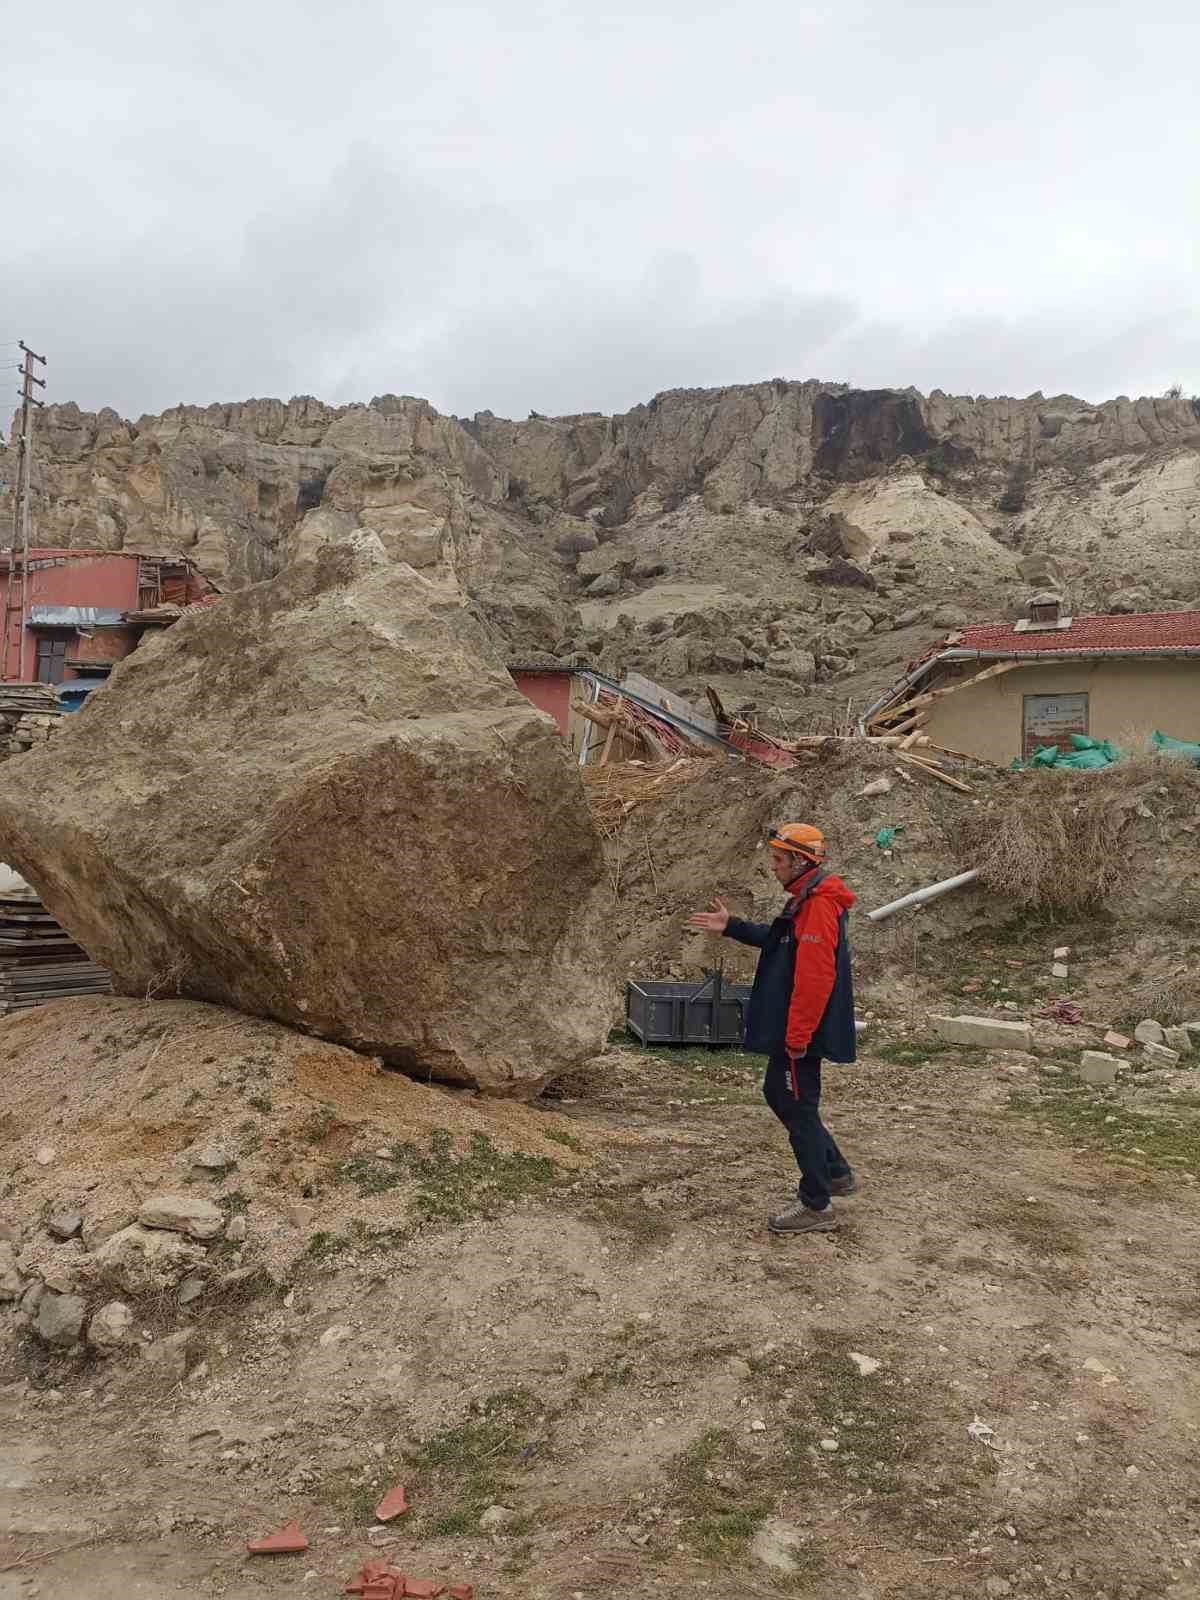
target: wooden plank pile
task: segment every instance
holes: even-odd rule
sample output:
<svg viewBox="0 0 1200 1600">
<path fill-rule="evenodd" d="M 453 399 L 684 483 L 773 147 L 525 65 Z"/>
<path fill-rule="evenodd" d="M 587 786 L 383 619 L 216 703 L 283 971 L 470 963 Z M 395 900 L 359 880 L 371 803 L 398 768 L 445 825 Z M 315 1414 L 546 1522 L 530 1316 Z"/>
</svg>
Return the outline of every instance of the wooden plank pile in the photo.
<svg viewBox="0 0 1200 1600">
<path fill-rule="evenodd" d="M 980 758 L 936 744 L 922 731 L 928 721 L 930 708 L 945 697 L 1011 671 L 1025 664 L 1019 661 L 999 661 L 967 678 L 954 681 L 942 687 L 907 696 L 903 690 L 874 714 L 866 728 L 866 735 L 876 740 L 897 738 L 896 757 L 905 767 L 897 769 L 903 777 L 906 769 L 919 771 L 963 793 L 972 793 L 971 785 L 943 771 L 938 759 L 944 757 L 986 765 Z"/>
<path fill-rule="evenodd" d="M 9 878 L 0 896 L 0 1016 L 58 999 L 79 995 L 112 993 L 110 972 L 94 963 L 45 909 L 34 891 Z"/>
<path fill-rule="evenodd" d="M 0 683 L 0 757 L 20 752 L 52 736 L 63 714 L 52 686 L 43 684 Z"/>
</svg>

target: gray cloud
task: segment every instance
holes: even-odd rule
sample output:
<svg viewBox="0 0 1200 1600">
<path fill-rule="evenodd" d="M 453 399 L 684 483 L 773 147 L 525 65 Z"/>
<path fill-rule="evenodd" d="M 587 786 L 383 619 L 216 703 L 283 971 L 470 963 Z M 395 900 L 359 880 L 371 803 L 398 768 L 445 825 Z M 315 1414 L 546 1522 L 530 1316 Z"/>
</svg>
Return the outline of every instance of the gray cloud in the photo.
<svg viewBox="0 0 1200 1600">
<path fill-rule="evenodd" d="M 136 414 L 175 403 L 311 392 L 333 401 L 403 390 L 460 413 L 623 409 L 663 388 L 806 376 L 967 392 L 1155 393 L 1176 379 L 1200 390 L 1200 312 L 1196 288 L 1200 195 L 1194 176 L 1200 24 L 1188 4 L 1145 0 L 1135 22 L 1116 0 L 1014 0 L 1002 10 L 941 0 L 717 4 L 710 0 L 450 4 L 425 11 L 369 0 L 332 8 L 310 0 L 177 3 L 119 15 L 63 0 L 49 20 L 9 34 L 8 83 L 33 82 L 32 114 L 18 119 L 5 170 L 5 218 L 27 217 L 0 240 L 0 339 L 24 337 L 51 356 L 51 396 Z"/>
</svg>

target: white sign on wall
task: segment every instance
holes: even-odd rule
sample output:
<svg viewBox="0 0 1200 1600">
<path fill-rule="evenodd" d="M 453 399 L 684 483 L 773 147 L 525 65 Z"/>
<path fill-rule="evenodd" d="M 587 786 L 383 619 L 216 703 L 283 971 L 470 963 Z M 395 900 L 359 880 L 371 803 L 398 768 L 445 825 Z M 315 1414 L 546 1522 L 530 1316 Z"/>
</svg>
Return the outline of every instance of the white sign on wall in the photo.
<svg viewBox="0 0 1200 1600">
<path fill-rule="evenodd" d="M 1067 753 L 1072 749 L 1071 734 L 1088 734 L 1088 696 L 1087 692 L 1059 695 L 1024 695 L 1023 754 L 1027 759 L 1039 748 L 1052 745 Z"/>
</svg>

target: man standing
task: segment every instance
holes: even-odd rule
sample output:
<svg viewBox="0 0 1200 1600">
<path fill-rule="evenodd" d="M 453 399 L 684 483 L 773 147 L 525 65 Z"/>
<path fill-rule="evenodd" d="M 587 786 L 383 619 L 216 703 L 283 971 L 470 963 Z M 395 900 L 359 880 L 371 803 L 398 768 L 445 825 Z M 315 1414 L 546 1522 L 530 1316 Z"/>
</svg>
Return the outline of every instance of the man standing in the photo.
<svg viewBox="0 0 1200 1600">
<path fill-rule="evenodd" d="M 807 824 L 789 823 L 768 833 L 771 871 L 790 896 L 782 914 L 770 923 L 756 924 L 733 917 L 719 898 L 711 911 L 694 913 L 687 925 L 691 930 L 724 935 L 760 950 L 746 1024 L 745 1049 L 768 1056 L 763 1092 L 768 1104 L 786 1128 L 801 1175 L 796 1199 L 767 1220 L 771 1233 L 782 1234 L 834 1231 L 838 1225 L 830 1196 L 849 1196 L 857 1190 L 852 1171 L 819 1116 L 822 1059 L 846 1063 L 856 1060 L 856 1041 L 850 953 L 846 925 L 855 898 L 839 878 L 824 872 L 825 842 L 820 830 Z"/>
</svg>

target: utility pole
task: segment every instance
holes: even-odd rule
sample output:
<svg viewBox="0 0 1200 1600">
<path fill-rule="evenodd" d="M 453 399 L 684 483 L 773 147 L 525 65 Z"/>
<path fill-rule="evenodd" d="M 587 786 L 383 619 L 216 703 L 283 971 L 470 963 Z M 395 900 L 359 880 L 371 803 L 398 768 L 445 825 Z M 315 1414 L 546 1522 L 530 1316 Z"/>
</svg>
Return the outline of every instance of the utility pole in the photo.
<svg viewBox="0 0 1200 1600">
<path fill-rule="evenodd" d="M 46 358 L 31 350 L 23 341 L 18 341 L 23 357 L 20 370 L 22 375 L 20 435 L 17 444 L 17 469 L 11 546 L 8 553 L 8 573 L 4 624 L 3 681 L 21 681 L 24 662 L 24 643 L 28 590 L 32 484 L 32 439 L 34 408 L 41 408 L 44 403 L 33 395 L 33 386 L 45 389 L 45 381 L 34 374 L 34 362 L 46 366 Z"/>
</svg>

